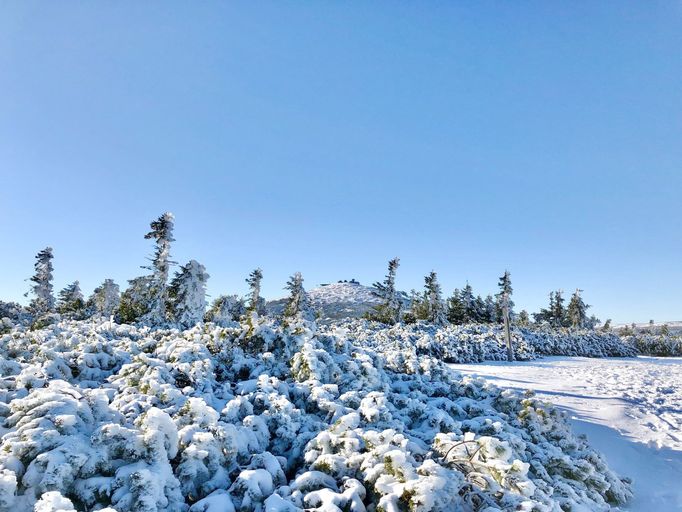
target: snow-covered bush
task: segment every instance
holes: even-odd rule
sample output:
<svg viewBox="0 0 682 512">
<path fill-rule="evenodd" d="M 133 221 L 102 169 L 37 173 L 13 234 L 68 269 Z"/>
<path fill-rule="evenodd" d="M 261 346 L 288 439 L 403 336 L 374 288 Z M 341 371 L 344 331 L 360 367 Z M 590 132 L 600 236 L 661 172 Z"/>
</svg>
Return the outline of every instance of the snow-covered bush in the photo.
<svg viewBox="0 0 682 512">
<path fill-rule="evenodd" d="M 678 357 L 682 356 L 682 336 L 678 334 L 654 334 L 645 332 L 643 333 L 634 333 L 628 336 L 623 337 L 624 342 L 641 354 L 646 355 L 662 357 Z"/>
<path fill-rule="evenodd" d="M 321 326 L 322 332 L 333 332 L 342 329 L 353 343 L 373 349 L 383 354 L 390 363 L 396 357 L 395 367 L 399 369 L 406 359 L 413 359 L 422 354 L 428 354 L 449 363 L 466 363 L 507 359 L 506 343 L 502 326 L 484 324 L 450 325 L 439 327 L 426 323 L 388 325 L 360 320 L 350 320 L 342 323 Z M 528 360 L 544 355 L 559 355 L 597 357 L 628 357 L 636 355 L 636 351 L 614 334 L 585 330 L 576 331 L 567 329 L 532 329 L 514 327 L 511 332 L 515 358 L 519 360 Z"/>
<path fill-rule="evenodd" d="M 563 413 L 529 396 L 496 387 L 483 380 L 462 376 L 431 355 L 436 344 L 447 346 L 453 334 L 416 326 L 391 332 L 351 323 L 322 331 L 303 319 L 286 325 L 264 317 L 251 322 L 223 327 L 210 323 L 183 331 L 119 325 L 100 320 L 64 321 L 36 331 L 17 327 L 0 336 L 0 510 L 54 512 L 107 510 L 116 512 L 333 511 L 372 511 L 527 510 L 544 511 L 577 510 L 605 511 L 630 499 L 629 483 L 616 476 L 583 438 L 574 436 Z M 483 341 L 483 334 L 472 332 L 468 348 L 457 353 L 453 345 L 446 354 L 497 355 L 496 341 Z"/>
</svg>

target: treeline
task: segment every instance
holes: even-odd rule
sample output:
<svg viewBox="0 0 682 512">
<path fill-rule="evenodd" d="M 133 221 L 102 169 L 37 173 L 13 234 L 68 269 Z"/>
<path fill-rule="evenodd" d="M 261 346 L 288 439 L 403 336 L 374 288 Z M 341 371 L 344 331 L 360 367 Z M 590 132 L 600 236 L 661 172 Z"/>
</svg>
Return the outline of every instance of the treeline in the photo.
<svg viewBox="0 0 682 512">
<path fill-rule="evenodd" d="M 222 323 L 263 316 L 266 312 L 266 301 L 260 294 L 263 274 L 261 269 L 256 269 L 245 279 L 250 291 L 246 296 L 220 294 L 208 308 L 206 287 L 209 276 L 204 266 L 195 260 L 184 263 L 171 277 L 170 270 L 175 263 L 171 258 L 171 247 L 173 242 L 174 216 L 169 212 L 150 223 L 150 230 L 144 237 L 154 242 L 154 251 L 149 264 L 141 267 L 148 272 L 130 280 L 122 294 L 119 285 L 111 279 L 105 279 L 86 300 L 76 280 L 61 290 L 55 299 L 53 291 L 53 251 L 49 246 L 36 254 L 35 271 L 31 278 L 30 303 L 26 309 L 15 303 L 0 303 L 0 317 L 23 317 L 33 324 L 39 326 L 53 321 L 56 313 L 62 318 L 80 320 L 96 316 L 113 319 L 121 323 L 139 323 L 155 327 L 176 325 L 185 329 L 203 321 Z M 384 280 L 373 285 L 380 302 L 368 315 L 369 319 L 389 324 L 425 321 L 436 325 L 487 324 L 503 323 L 506 314 L 510 322 L 520 326 L 545 325 L 556 327 L 594 328 L 599 320 L 587 316 L 588 305 L 584 303 L 579 290 L 574 293 L 566 308 L 561 291 L 551 293 L 548 307 L 533 315 L 533 322 L 525 310 L 515 314 L 510 273 L 506 270 L 499 280 L 497 294 L 484 297 L 475 294 L 470 283 L 455 291 L 445 299 L 435 271 L 425 276 L 423 292 L 412 291 L 409 297 L 396 289 L 396 276 L 400 263 L 398 257 L 389 261 L 387 274 Z M 298 316 L 309 320 L 315 316 L 304 288 L 301 273 L 295 273 L 285 287 L 290 294 L 283 316 L 287 318 Z"/>
<path fill-rule="evenodd" d="M 241 320 L 251 321 L 254 317 L 265 313 L 265 300 L 260 294 L 263 275 L 261 269 L 256 269 L 245 279 L 250 291 L 246 297 L 235 295 L 222 295 L 216 298 L 207 310 L 206 284 L 209 277 L 204 266 L 193 259 L 185 264 L 171 277 L 169 268 L 176 263 L 171 260 L 171 245 L 173 241 L 174 216 L 170 213 L 165 213 L 150 224 L 151 229 L 144 238 L 154 240 L 154 251 L 149 264 L 141 267 L 149 272 L 128 281 L 128 286 L 122 294 L 119 286 L 111 279 L 105 279 L 86 300 L 83 294 L 78 281 L 74 281 L 59 292 L 56 300 L 53 291 L 53 250 L 48 246 L 36 255 L 34 275 L 30 279 L 32 284 L 26 296 L 31 298 L 26 310 L 16 303 L 0 303 L 0 319 L 5 316 L 23 319 L 38 327 L 51 323 L 57 314 L 62 318 L 78 320 L 94 317 L 111 318 L 121 323 L 138 323 L 155 327 L 175 325 L 186 329 L 203 321 L 212 321 L 218 323 Z M 298 317 L 308 320 L 314 316 L 303 286 L 303 279 L 300 273 L 295 273 L 285 287 L 290 294 L 283 316 L 287 318 Z"/>
<path fill-rule="evenodd" d="M 559 291 L 551 292 L 548 308 L 532 314 L 532 321 L 527 311 L 523 310 L 517 314 L 514 312 L 513 291 L 510 272 L 506 270 L 499 280 L 497 294 L 483 297 L 474 293 L 472 286 L 468 282 L 461 290 L 456 288 L 450 297 L 444 299 L 436 272 L 432 271 L 424 279 L 424 288 L 422 292 L 412 291 L 407 299 L 402 298 L 396 287 L 396 276 L 399 265 L 399 257 L 389 261 L 387 274 L 384 280 L 374 284 L 375 292 L 382 302 L 366 315 L 368 319 L 388 324 L 394 324 L 400 322 L 413 323 L 418 320 L 424 320 L 437 325 L 451 324 L 455 325 L 472 324 L 503 324 L 505 310 L 507 310 L 511 321 L 519 326 L 546 325 L 553 327 L 587 328 L 594 329 L 600 321 L 594 316 L 588 316 L 587 311 L 591 306 L 584 302 L 579 289 L 574 292 L 567 307 L 564 307 L 563 293 Z M 604 325 L 608 328 L 610 320 Z"/>
</svg>

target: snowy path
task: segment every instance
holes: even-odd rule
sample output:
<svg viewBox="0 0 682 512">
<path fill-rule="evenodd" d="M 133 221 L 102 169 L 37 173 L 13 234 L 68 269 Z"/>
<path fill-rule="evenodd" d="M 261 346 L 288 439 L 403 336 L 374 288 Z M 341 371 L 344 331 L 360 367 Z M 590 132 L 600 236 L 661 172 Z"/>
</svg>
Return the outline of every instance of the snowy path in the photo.
<svg viewBox="0 0 682 512">
<path fill-rule="evenodd" d="M 553 357 L 531 362 L 450 365 L 464 374 L 482 376 L 500 386 L 535 390 L 538 397 L 552 402 L 568 412 L 577 433 L 586 434 L 592 445 L 603 453 L 614 470 L 634 480 L 635 499 L 626 510 L 667 512 L 682 511 L 682 358 L 590 359 L 586 358 Z"/>
</svg>

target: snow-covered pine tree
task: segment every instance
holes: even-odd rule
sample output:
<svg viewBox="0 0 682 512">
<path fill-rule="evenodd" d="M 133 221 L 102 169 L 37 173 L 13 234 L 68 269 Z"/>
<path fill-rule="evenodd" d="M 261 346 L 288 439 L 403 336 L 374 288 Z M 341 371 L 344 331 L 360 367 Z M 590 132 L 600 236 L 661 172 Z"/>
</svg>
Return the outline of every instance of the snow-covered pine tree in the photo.
<svg viewBox="0 0 682 512">
<path fill-rule="evenodd" d="M 528 327 L 530 324 L 530 318 L 528 313 L 526 310 L 522 310 L 519 314 L 517 322 L 520 327 Z"/>
<path fill-rule="evenodd" d="M 492 295 L 488 294 L 484 301 L 485 306 L 484 309 L 484 323 L 495 323 L 497 320 L 497 310 L 495 300 Z"/>
<path fill-rule="evenodd" d="M 428 306 L 428 316 L 427 320 L 438 326 L 443 325 L 447 322 L 445 308 L 442 298 L 442 294 L 440 285 L 437 279 L 437 275 L 435 271 L 431 271 L 425 278 L 425 296 Z"/>
<path fill-rule="evenodd" d="M 376 320 L 388 324 L 394 324 L 400 321 L 402 310 L 402 302 L 398 296 L 395 284 L 397 268 L 399 267 L 399 258 L 395 257 L 388 262 L 388 272 L 383 282 L 378 282 L 374 283 L 375 295 L 382 300 L 381 304 L 377 305 L 369 315 L 370 319 Z"/>
<path fill-rule="evenodd" d="M 260 296 L 261 284 L 263 274 L 261 269 L 257 268 L 249 274 L 249 276 L 246 281 L 250 289 L 248 296 L 247 309 L 247 314 L 256 314 L 261 315 L 265 313 L 265 300 Z"/>
<path fill-rule="evenodd" d="M 589 307 L 582 299 L 581 294 L 582 290 L 577 289 L 572 296 L 567 309 L 567 317 L 570 323 L 570 326 L 577 329 L 585 327 L 587 322 L 587 316 L 586 312 Z"/>
<path fill-rule="evenodd" d="M 476 308 L 475 298 L 472 287 L 467 280 L 465 287 L 462 290 L 460 296 L 464 312 L 464 323 L 474 323 L 478 321 L 478 316 Z"/>
<path fill-rule="evenodd" d="M 566 322 L 566 311 L 564 306 L 563 290 L 557 290 L 554 294 L 553 300 L 550 304 L 551 321 L 552 325 L 556 327 L 560 327 L 565 326 Z"/>
<path fill-rule="evenodd" d="M 466 311 L 461 296 L 461 292 L 459 289 L 455 289 L 452 295 L 447 300 L 447 319 L 451 324 L 458 325 L 466 323 Z"/>
<path fill-rule="evenodd" d="M 481 295 L 477 295 L 475 299 L 474 306 L 474 312 L 475 322 L 480 323 L 486 323 L 486 305 L 484 300 Z"/>
<path fill-rule="evenodd" d="M 206 322 L 212 322 L 225 327 L 228 323 L 238 321 L 246 312 L 246 305 L 244 299 L 236 295 L 221 295 L 214 300 L 210 308 L 205 315 Z"/>
<path fill-rule="evenodd" d="M 72 319 L 82 319 L 85 314 L 85 304 L 84 297 L 80 288 L 79 281 L 77 280 L 67 286 L 59 292 L 56 308 L 59 314 Z"/>
<path fill-rule="evenodd" d="M 153 289 L 151 276 L 141 276 L 128 281 L 129 285 L 121 296 L 116 316 L 118 321 L 124 323 L 135 323 L 139 321 L 148 314 L 152 298 Z"/>
<path fill-rule="evenodd" d="M 108 318 L 114 315 L 119 306 L 121 299 L 119 285 L 114 282 L 113 279 L 105 279 L 103 283 L 96 288 L 88 300 L 88 309 L 90 314 L 100 316 L 104 318 Z"/>
<path fill-rule="evenodd" d="M 426 320 L 428 316 L 428 309 L 425 297 L 423 292 L 419 292 L 413 289 L 410 292 L 408 300 L 409 302 L 409 308 L 403 316 L 403 321 L 408 324 L 413 323 L 418 320 Z"/>
<path fill-rule="evenodd" d="M 284 288 L 291 292 L 284 311 L 284 317 L 287 319 L 300 319 L 308 321 L 314 320 L 315 314 L 312 308 L 306 291 L 303 286 L 303 279 L 300 272 L 296 272 L 289 280 Z"/>
<path fill-rule="evenodd" d="M 206 284 L 209 277 L 203 265 L 194 260 L 190 260 L 187 264 L 181 267 L 174 277 L 169 288 L 169 296 L 171 308 L 171 313 L 173 320 L 185 328 L 189 328 L 203 321 L 207 305 L 206 296 Z"/>
<path fill-rule="evenodd" d="M 36 254 L 35 273 L 30 279 L 32 283 L 30 291 L 25 296 L 33 295 L 29 307 L 29 311 L 36 317 L 49 313 L 54 312 L 55 303 L 55 299 L 53 295 L 53 286 L 52 282 L 53 278 L 53 266 L 52 262 L 53 256 L 53 251 L 51 247 L 47 247 Z"/>
<path fill-rule="evenodd" d="M 513 320 L 514 316 L 513 307 L 514 309 L 514 303 L 511 298 L 513 291 L 511 283 L 510 272 L 506 269 L 505 272 L 499 279 L 498 285 L 500 290 L 496 296 L 497 302 L 497 312 L 498 322 L 503 322 L 503 312 L 504 306 L 506 303 L 510 321 Z"/>
<path fill-rule="evenodd" d="M 145 239 L 155 239 L 155 252 L 151 259 L 152 265 L 144 268 L 152 270 L 151 283 L 151 301 L 148 311 L 141 320 L 151 325 L 161 325 L 167 320 L 168 282 L 170 265 L 174 263 L 170 259 L 170 248 L 173 241 L 174 215 L 167 211 L 156 220 L 150 223 L 151 231 L 145 235 Z"/>
</svg>

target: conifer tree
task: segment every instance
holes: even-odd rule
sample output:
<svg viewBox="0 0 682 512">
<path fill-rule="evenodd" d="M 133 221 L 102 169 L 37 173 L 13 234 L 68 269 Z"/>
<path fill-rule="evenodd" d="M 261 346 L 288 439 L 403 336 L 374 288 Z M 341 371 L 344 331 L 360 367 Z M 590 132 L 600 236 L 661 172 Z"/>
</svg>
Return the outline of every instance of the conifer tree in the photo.
<svg viewBox="0 0 682 512">
<path fill-rule="evenodd" d="M 459 289 L 455 289 L 447 301 L 447 320 L 454 325 L 460 325 L 466 323 L 466 313 L 464 304 L 461 298 L 461 292 Z"/>
<path fill-rule="evenodd" d="M 189 328 L 203 321 L 207 303 L 206 298 L 206 284 L 209 277 L 203 265 L 194 260 L 190 260 L 187 264 L 181 267 L 174 277 L 169 288 L 169 295 L 172 316 L 175 322 L 186 328 Z"/>
<path fill-rule="evenodd" d="M 375 294 L 382 299 L 382 303 L 376 306 L 368 316 L 371 319 L 379 321 L 383 323 L 394 324 L 400 321 L 402 309 L 402 302 L 398 296 L 395 284 L 396 280 L 396 273 L 399 266 L 399 258 L 390 259 L 388 266 L 388 273 L 383 282 L 377 282 L 373 285 L 375 289 Z"/>
<path fill-rule="evenodd" d="M 57 312 L 62 315 L 74 319 L 81 319 L 84 317 L 85 303 L 83 295 L 80 288 L 79 281 L 74 281 L 59 292 L 57 303 Z"/>
<path fill-rule="evenodd" d="M 252 271 L 246 281 L 250 289 L 247 305 L 247 313 L 251 314 L 255 313 L 260 315 L 264 313 L 264 299 L 260 296 L 261 284 L 263 274 L 261 269 L 258 268 Z"/>
<path fill-rule="evenodd" d="M 505 270 L 505 273 L 499 279 L 498 286 L 500 290 L 496 296 L 497 302 L 497 314 L 498 322 L 502 322 L 504 315 L 504 308 L 506 305 L 510 321 L 513 319 L 514 315 L 513 311 L 514 303 L 511 298 L 513 292 L 510 275 L 509 271 Z"/>
<path fill-rule="evenodd" d="M 205 315 L 206 322 L 213 322 L 219 325 L 226 326 L 229 322 L 238 321 L 246 312 L 246 305 L 244 299 L 236 295 L 221 295 L 214 300 L 210 308 Z"/>
<path fill-rule="evenodd" d="M 140 321 L 148 315 L 153 298 L 153 281 L 152 276 L 141 276 L 128 281 L 129 285 L 121 296 L 117 312 L 117 321 L 124 323 L 134 323 Z"/>
<path fill-rule="evenodd" d="M 551 322 L 553 326 L 558 327 L 564 326 L 566 323 L 566 313 L 563 303 L 564 305 L 563 290 L 557 290 L 553 295 L 553 302 L 550 298 L 550 306 Z"/>
<path fill-rule="evenodd" d="M 411 323 L 417 320 L 428 320 L 428 304 L 424 292 L 419 292 L 413 289 L 412 289 L 409 296 L 410 309 L 404 316 L 404 321 L 407 323 Z"/>
<path fill-rule="evenodd" d="M 489 323 L 495 323 L 497 320 L 497 308 L 495 300 L 492 295 L 487 295 L 484 302 L 485 305 L 484 310 L 484 322 Z"/>
<path fill-rule="evenodd" d="M 586 326 L 587 320 L 586 310 L 591 306 L 584 303 L 580 295 L 583 290 L 577 289 L 572 296 L 567 309 L 567 317 L 570 323 L 570 326 L 574 328 L 582 328 Z"/>
<path fill-rule="evenodd" d="M 484 299 L 479 295 L 475 298 L 474 307 L 475 307 L 474 312 L 475 322 L 482 323 L 486 323 L 486 305 Z"/>
<path fill-rule="evenodd" d="M 519 314 L 517 322 L 519 326 L 524 327 L 528 327 L 530 324 L 530 318 L 528 313 L 526 310 L 522 310 Z"/>
<path fill-rule="evenodd" d="M 108 318 L 115 313 L 119 306 L 121 300 L 119 286 L 111 279 L 105 279 L 103 283 L 94 290 L 92 295 L 88 300 L 88 308 L 91 314 L 101 315 L 104 318 Z"/>
<path fill-rule="evenodd" d="M 29 306 L 29 311 L 36 317 L 49 313 L 54 312 L 55 302 L 53 294 L 53 286 L 52 282 L 53 278 L 53 266 L 52 262 L 53 256 L 53 251 L 51 247 L 47 247 L 36 254 L 35 273 L 30 279 L 32 283 L 30 291 L 25 296 L 32 294 L 32 299 Z"/>
<path fill-rule="evenodd" d="M 461 292 L 460 297 L 464 311 L 464 323 L 470 323 L 477 322 L 479 316 L 476 310 L 476 300 L 474 295 L 472 286 L 467 282 L 465 286 Z"/>
<path fill-rule="evenodd" d="M 600 329 L 604 332 L 611 332 L 612 328 L 611 327 L 611 323 L 612 321 L 609 317 Z"/>
<path fill-rule="evenodd" d="M 435 325 L 444 325 L 446 322 L 445 308 L 443 302 L 441 288 L 438 282 L 436 272 L 432 271 L 425 278 L 425 296 L 428 306 L 428 320 Z"/>
<path fill-rule="evenodd" d="M 168 294 L 168 281 L 170 265 L 174 263 L 170 258 L 170 248 L 173 240 L 174 217 L 172 213 L 166 212 L 156 220 L 150 223 L 151 231 L 145 235 L 145 239 L 155 239 L 155 252 L 151 259 L 152 265 L 144 268 L 152 270 L 151 283 L 151 301 L 148 311 L 144 316 L 143 321 L 153 325 L 160 325 L 166 321 Z"/>
<path fill-rule="evenodd" d="M 296 272 L 289 280 L 284 288 L 290 291 L 290 295 L 284 313 L 285 318 L 291 319 L 298 318 L 309 321 L 313 320 L 315 316 L 313 311 L 306 291 L 303 286 L 303 279 L 300 272 Z"/>
</svg>

